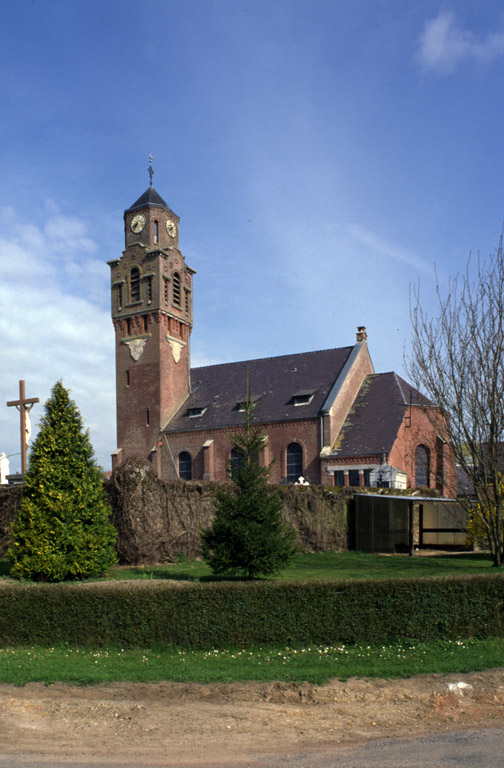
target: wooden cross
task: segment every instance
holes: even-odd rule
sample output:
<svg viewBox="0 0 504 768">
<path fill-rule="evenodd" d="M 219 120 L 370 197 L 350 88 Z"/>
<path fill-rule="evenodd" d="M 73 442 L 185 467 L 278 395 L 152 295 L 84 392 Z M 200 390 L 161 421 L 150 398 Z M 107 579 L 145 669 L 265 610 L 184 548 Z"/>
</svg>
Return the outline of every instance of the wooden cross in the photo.
<svg viewBox="0 0 504 768">
<path fill-rule="evenodd" d="M 27 465 L 27 422 L 26 417 L 35 403 L 39 403 L 39 398 L 25 398 L 25 380 L 19 380 L 19 400 L 15 401 L 10 401 L 5 404 L 8 406 L 14 406 L 20 411 L 20 424 L 21 446 L 21 471 L 23 475 L 26 473 Z"/>
</svg>

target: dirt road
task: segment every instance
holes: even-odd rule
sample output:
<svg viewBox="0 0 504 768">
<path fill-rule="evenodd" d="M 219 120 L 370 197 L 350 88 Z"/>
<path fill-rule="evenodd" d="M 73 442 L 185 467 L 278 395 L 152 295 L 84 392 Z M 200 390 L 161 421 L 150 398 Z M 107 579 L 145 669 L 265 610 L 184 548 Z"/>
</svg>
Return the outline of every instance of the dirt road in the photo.
<svg viewBox="0 0 504 768">
<path fill-rule="evenodd" d="M 204 685 L 168 683 L 77 687 L 33 684 L 24 687 L 0 686 L 0 741 L 2 757 L 22 754 L 55 763 L 55 759 L 80 761 L 86 758 L 100 759 L 104 762 L 166 764 L 168 756 L 171 765 L 220 765 L 246 763 L 273 753 L 291 753 L 359 743 L 378 737 L 407 736 L 478 727 L 504 727 L 504 668 L 470 675 L 428 676 L 392 681 L 351 679 L 345 682 L 336 681 L 324 686 L 285 683 Z"/>
</svg>

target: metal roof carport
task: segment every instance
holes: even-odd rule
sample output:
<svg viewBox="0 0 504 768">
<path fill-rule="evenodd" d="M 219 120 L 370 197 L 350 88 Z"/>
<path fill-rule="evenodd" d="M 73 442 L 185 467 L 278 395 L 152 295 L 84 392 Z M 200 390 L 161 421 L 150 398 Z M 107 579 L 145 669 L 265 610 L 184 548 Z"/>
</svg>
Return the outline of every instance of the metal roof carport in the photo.
<svg viewBox="0 0 504 768">
<path fill-rule="evenodd" d="M 355 494 L 354 503 L 355 550 L 365 552 L 396 553 L 401 552 L 413 555 L 415 547 L 415 506 L 419 505 L 417 545 L 422 546 L 424 533 L 450 534 L 454 544 L 457 535 L 463 536 L 465 520 L 461 507 L 452 499 L 415 496 L 397 496 L 381 494 Z M 445 515 L 437 516 L 444 519 L 447 527 L 424 527 L 423 520 L 424 510 L 426 506 L 429 518 L 436 517 L 436 510 L 445 505 L 450 505 Z M 453 524 L 447 519 L 453 516 Z M 452 546 L 451 542 L 445 546 Z"/>
</svg>

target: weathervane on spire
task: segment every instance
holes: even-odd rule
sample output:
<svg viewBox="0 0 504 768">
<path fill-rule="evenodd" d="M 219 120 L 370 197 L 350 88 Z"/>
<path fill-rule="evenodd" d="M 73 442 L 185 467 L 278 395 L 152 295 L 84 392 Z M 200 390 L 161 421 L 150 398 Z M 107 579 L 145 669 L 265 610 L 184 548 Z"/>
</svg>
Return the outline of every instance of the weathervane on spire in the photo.
<svg viewBox="0 0 504 768">
<path fill-rule="evenodd" d="M 152 166 L 153 157 L 151 153 L 149 156 L 149 164 L 148 171 L 150 178 L 150 185 L 152 188 L 152 179 L 154 172 Z"/>
</svg>

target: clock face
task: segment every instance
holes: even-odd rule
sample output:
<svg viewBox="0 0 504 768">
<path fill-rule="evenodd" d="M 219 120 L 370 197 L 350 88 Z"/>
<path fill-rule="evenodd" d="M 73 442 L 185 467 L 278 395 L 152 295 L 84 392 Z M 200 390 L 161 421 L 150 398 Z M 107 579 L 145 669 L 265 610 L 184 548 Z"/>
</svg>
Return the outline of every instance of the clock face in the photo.
<svg viewBox="0 0 504 768">
<path fill-rule="evenodd" d="M 176 231 L 177 231 L 175 222 L 174 222 L 170 219 L 166 221 L 166 228 L 168 235 L 173 239 L 176 235 Z"/>
<path fill-rule="evenodd" d="M 139 213 L 132 219 L 131 224 L 131 230 L 135 233 L 140 233 L 143 229 L 145 225 L 146 221 L 145 217 Z"/>
</svg>

